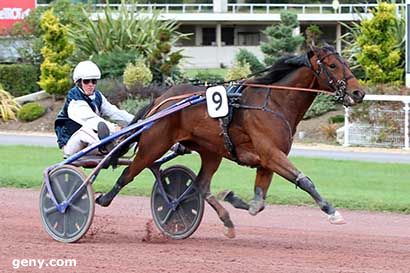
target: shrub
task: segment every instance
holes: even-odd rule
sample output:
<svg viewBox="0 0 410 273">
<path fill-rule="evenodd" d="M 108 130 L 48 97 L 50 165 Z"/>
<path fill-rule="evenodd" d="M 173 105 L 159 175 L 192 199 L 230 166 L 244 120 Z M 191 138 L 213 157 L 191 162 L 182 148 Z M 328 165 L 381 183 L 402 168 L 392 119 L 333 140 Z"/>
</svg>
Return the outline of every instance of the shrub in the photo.
<svg viewBox="0 0 410 273">
<path fill-rule="evenodd" d="M 260 62 L 258 58 L 251 52 L 245 49 L 240 49 L 238 53 L 237 53 L 235 57 L 235 61 L 239 63 L 248 63 L 250 66 L 251 72 L 254 73 L 261 71 L 265 69 L 264 65 Z"/>
<path fill-rule="evenodd" d="M 208 83 L 215 84 L 222 83 L 224 82 L 224 78 L 220 74 L 214 73 L 207 71 L 200 71 L 190 80 L 191 82 L 200 83 Z"/>
<path fill-rule="evenodd" d="M 133 86 L 138 84 L 141 85 L 145 86 L 152 82 L 153 76 L 150 70 L 145 64 L 145 63 L 141 61 L 137 61 L 135 64 L 129 63 L 124 71 L 123 78 L 123 82 L 128 89 L 129 87 L 129 89 Z"/>
<path fill-rule="evenodd" d="M 110 53 L 119 49 L 127 51 L 132 50 L 136 51 L 140 57 L 147 58 L 154 79 L 157 83 L 164 84 L 166 80 L 170 77 L 172 78 L 176 68 L 183 57 L 180 50 L 173 52 L 173 46 L 178 40 L 188 35 L 177 32 L 178 25 L 176 21 L 170 20 L 163 21 L 158 19 L 160 14 L 156 12 L 151 16 L 141 16 L 137 10 L 130 10 L 133 5 L 121 5 L 113 11 L 107 6 L 104 10 L 104 16 L 99 16 L 95 22 L 90 15 L 88 22 L 77 25 L 77 29 L 71 33 L 71 36 L 83 56 L 96 56 L 104 52 Z M 132 4 L 136 1 L 130 1 Z"/>
<path fill-rule="evenodd" d="M 144 106 L 148 104 L 149 104 L 150 100 L 148 99 L 133 99 L 129 98 L 120 103 L 120 108 L 125 110 L 130 113 L 134 115 L 137 114 L 138 110 Z"/>
<path fill-rule="evenodd" d="M 233 67 L 229 69 L 226 75 L 225 76 L 225 81 L 233 81 L 242 79 L 247 78 L 250 73 L 251 75 L 251 71 L 250 66 L 248 63 L 243 64 L 239 63 L 235 63 Z"/>
<path fill-rule="evenodd" d="M 336 103 L 331 96 L 328 96 L 324 94 L 319 94 L 307 112 L 304 117 L 304 119 L 308 119 L 314 117 L 322 115 L 328 112 L 336 109 Z"/>
<path fill-rule="evenodd" d="M 118 106 L 124 101 L 128 99 L 146 99 L 144 98 L 151 99 L 157 97 L 165 92 L 166 88 L 161 86 L 151 85 L 144 87 L 140 85 L 135 85 L 128 89 L 126 87 L 122 82 L 117 79 L 108 78 L 100 80 L 97 87 L 111 103 Z"/>
<path fill-rule="evenodd" d="M 46 111 L 46 109 L 42 107 L 42 106 L 35 102 L 31 102 L 23 105 L 17 115 L 18 119 L 22 120 L 27 122 L 35 120 L 43 116 Z"/>
<path fill-rule="evenodd" d="M 335 140 L 337 135 L 337 128 L 338 128 L 336 124 L 325 124 L 320 126 L 320 129 L 328 140 Z"/>
<path fill-rule="evenodd" d="M 105 78 L 109 77 L 112 78 L 117 78 L 122 76 L 127 65 L 131 60 L 135 60 L 138 54 L 135 50 L 129 50 L 115 49 L 110 52 L 106 52 L 93 56 L 92 60 L 97 64 L 100 69 L 102 73 L 102 77 Z"/>
<path fill-rule="evenodd" d="M 342 24 L 348 29 L 348 32 L 342 36 L 342 40 L 346 46 L 344 46 L 344 55 L 347 56 L 355 75 L 359 75 L 369 83 L 393 83 L 400 85 L 404 79 L 405 51 L 405 40 L 406 18 L 403 13 L 401 16 L 396 12 L 396 6 L 382 1 L 378 1 L 378 6 L 371 10 L 373 16 L 368 18 L 362 18 L 360 24 L 356 23 L 349 25 Z M 359 74 L 355 71 L 361 72 Z"/>
<path fill-rule="evenodd" d="M 75 46 L 68 41 L 67 32 L 67 28 L 62 25 L 53 13 L 53 9 L 45 11 L 41 20 L 41 27 L 44 32 L 43 38 L 44 42 L 44 46 L 41 51 L 44 58 L 44 60 L 41 66 L 40 86 L 49 94 L 65 94 L 69 89 L 72 83 L 69 77 L 71 68 L 69 64 L 67 64 L 67 60 L 72 54 Z"/>
<path fill-rule="evenodd" d="M 7 91 L 3 90 L 2 86 L 0 84 L 0 118 L 4 121 L 12 120 L 16 120 L 16 116 L 15 113 L 19 111 L 20 107 L 20 106 L 14 99 Z"/>
<path fill-rule="evenodd" d="M 332 124 L 339 123 L 344 123 L 344 115 L 337 115 L 333 116 L 328 119 L 328 123 Z"/>
<path fill-rule="evenodd" d="M 103 79 L 98 82 L 97 89 L 101 91 L 107 99 L 109 101 L 113 104 L 117 105 L 117 107 L 120 103 L 120 102 L 124 100 L 128 97 L 128 93 L 126 88 L 124 84 L 118 79 L 110 78 L 107 78 Z"/>
<path fill-rule="evenodd" d="M 4 88 L 10 92 L 10 94 L 16 97 L 24 95 L 38 91 L 39 87 L 37 83 L 39 76 L 39 71 L 36 66 L 28 64 L 11 64 L 7 65 L 0 65 L 0 82 L 4 87 Z"/>
</svg>

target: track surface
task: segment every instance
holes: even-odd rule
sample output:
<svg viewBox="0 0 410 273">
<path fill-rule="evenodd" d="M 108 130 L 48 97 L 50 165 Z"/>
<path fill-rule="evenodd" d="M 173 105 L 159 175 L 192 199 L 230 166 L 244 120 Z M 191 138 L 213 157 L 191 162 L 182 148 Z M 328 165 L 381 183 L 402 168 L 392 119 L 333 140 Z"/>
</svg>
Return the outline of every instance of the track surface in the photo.
<svg viewBox="0 0 410 273">
<path fill-rule="evenodd" d="M 406 272 L 410 272 L 410 216 L 400 214 L 341 211 L 348 223 L 342 226 L 333 226 L 328 223 L 325 216 L 317 208 L 282 206 L 271 206 L 254 218 L 243 211 L 238 211 L 224 204 L 229 210 L 236 227 L 237 238 L 233 239 L 224 238 L 222 226 L 212 209 L 207 206 L 202 224 L 191 238 L 181 241 L 166 240 L 154 234 L 151 241 L 146 242 L 147 224 L 151 219 L 148 198 L 119 196 L 109 208 L 97 207 L 93 223 L 87 235 L 76 244 L 64 244 L 53 241 L 42 228 L 38 208 L 38 191 L 10 189 L 2 188 L 0 192 L 0 272 L 182 272 L 233 272 L 285 272 L 289 273 L 336 272 Z M 21 267 L 17 270 L 13 268 L 13 259 L 76 259 L 77 267 Z"/>
</svg>

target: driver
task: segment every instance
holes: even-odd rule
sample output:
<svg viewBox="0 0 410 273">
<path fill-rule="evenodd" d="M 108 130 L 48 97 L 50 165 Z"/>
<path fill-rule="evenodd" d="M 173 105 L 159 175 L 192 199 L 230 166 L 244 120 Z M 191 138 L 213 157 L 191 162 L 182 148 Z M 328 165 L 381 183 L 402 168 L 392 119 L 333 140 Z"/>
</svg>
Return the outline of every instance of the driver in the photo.
<svg viewBox="0 0 410 273">
<path fill-rule="evenodd" d="M 55 130 L 57 137 L 58 147 L 63 149 L 64 155 L 66 157 L 70 156 L 86 147 L 95 143 L 113 133 L 120 130 L 120 126 L 116 123 L 127 126 L 135 117 L 124 110 L 120 110 L 109 102 L 100 91 L 96 89 L 97 82 L 101 77 L 101 72 L 97 65 L 91 61 L 83 61 L 78 63 L 73 72 L 74 87 L 69 91 L 66 97 L 65 102 L 55 121 Z M 113 144 L 99 149 L 101 153 L 107 153 Z M 108 117 L 111 121 L 104 119 Z M 117 123 L 110 122 L 114 121 Z"/>
</svg>

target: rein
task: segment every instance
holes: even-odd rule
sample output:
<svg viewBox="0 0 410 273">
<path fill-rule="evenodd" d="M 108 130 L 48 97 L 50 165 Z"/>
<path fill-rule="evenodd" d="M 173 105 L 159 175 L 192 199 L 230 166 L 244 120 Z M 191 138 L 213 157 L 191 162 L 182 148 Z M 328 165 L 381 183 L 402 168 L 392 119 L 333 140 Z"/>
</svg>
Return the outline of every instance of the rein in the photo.
<svg viewBox="0 0 410 273">
<path fill-rule="evenodd" d="M 292 87 L 276 85 L 255 84 L 249 83 L 243 83 L 242 86 L 253 87 L 265 88 L 282 90 L 291 91 L 312 92 L 315 93 L 323 93 L 328 95 L 335 96 L 334 92 L 324 90 L 316 89 L 304 88 L 296 87 Z M 177 96 L 170 97 L 161 102 L 150 110 L 148 114 L 145 115 L 145 117 L 148 117 L 154 113 L 164 104 L 170 101 L 178 100 L 186 98 L 191 96 L 204 94 L 206 92 L 200 91 L 202 92 L 195 92 Z"/>
<path fill-rule="evenodd" d="M 202 91 L 198 92 L 194 92 L 182 95 L 170 97 L 162 101 L 158 104 L 153 107 L 145 116 L 146 117 L 148 117 L 157 111 L 161 106 L 170 101 L 183 99 L 186 98 L 196 95 L 200 95 L 206 93 Z"/>
<path fill-rule="evenodd" d="M 291 91 L 311 92 L 316 93 L 324 93 L 330 95 L 335 96 L 333 92 L 325 90 L 315 89 L 306 88 L 292 87 L 276 85 L 255 84 L 249 83 L 244 83 L 240 85 L 251 87 L 256 87 L 265 88 L 282 90 Z"/>
</svg>

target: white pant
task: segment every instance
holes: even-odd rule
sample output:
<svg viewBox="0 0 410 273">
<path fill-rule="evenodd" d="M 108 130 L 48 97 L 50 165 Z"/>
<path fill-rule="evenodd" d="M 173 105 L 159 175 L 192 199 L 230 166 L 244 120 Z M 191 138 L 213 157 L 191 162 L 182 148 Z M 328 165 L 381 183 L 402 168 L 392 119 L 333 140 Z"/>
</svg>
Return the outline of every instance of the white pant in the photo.
<svg viewBox="0 0 410 273">
<path fill-rule="evenodd" d="M 83 126 L 78 130 L 74 133 L 63 148 L 64 156 L 66 157 L 70 156 L 79 151 L 90 145 L 91 145 L 100 141 L 96 132 L 90 128 L 89 127 L 85 127 Z M 96 149 L 87 154 L 91 155 L 95 154 L 94 155 L 99 153 L 98 149 Z"/>
</svg>

